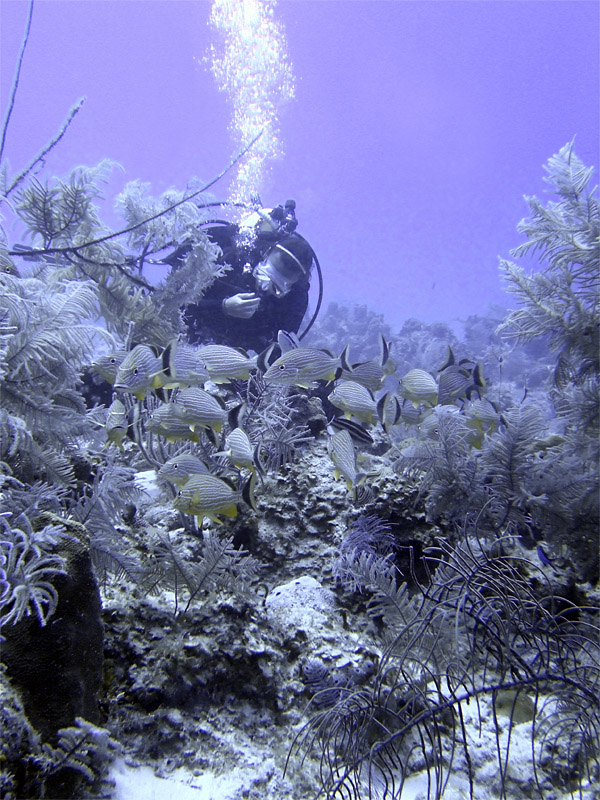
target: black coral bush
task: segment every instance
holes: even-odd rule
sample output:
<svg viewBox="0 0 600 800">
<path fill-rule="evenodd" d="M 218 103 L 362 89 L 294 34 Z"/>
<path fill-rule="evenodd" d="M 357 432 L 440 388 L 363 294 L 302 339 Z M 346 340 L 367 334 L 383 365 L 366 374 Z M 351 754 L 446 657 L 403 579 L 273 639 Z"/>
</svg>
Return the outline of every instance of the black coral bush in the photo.
<svg viewBox="0 0 600 800">
<path fill-rule="evenodd" d="M 441 799 L 455 769 L 467 772 L 472 798 L 485 791 L 499 798 L 511 798 L 511 735 L 504 736 L 516 723 L 529 722 L 533 790 L 541 797 L 558 787 L 576 793 L 600 779 L 600 658 L 597 619 L 554 595 L 542 571 L 505 542 L 505 548 L 491 547 L 465 531 L 462 543 L 455 547 L 443 542 L 437 556 L 428 552 L 429 563 L 439 562 L 430 582 L 411 596 L 405 584 L 384 558 L 357 556 L 354 573 L 373 596 L 369 611 L 383 620 L 387 644 L 372 687 L 345 691 L 334 706 L 317 712 L 296 739 L 294 746 L 300 753 L 320 753 L 321 797 L 354 800 L 374 796 L 400 800 L 410 775 L 426 773 L 427 798 Z M 491 786 L 476 786 L 471 752 L 486 725 L 494 740 L 499 768 Z"/>
</svg>

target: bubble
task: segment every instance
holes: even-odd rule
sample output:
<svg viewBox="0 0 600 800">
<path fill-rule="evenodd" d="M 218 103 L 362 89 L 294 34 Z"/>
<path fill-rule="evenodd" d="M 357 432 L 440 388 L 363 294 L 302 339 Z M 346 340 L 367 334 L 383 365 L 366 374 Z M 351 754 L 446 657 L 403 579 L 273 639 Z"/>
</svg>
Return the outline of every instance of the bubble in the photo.
<svg viewBox="0 0 600 800">
<path fill-rule="evenodd" d="M 213 0 L 210 23 L 220 36 L 220 45 L 212 45 L 210 54 L 211 68 L 219 89 L 227 94 L 232 105 L 232 122 L 230 127 L 238 152 L 263 130 L 262 135 L 237 167 L 237 173 L 230 192 L 229 200 L 246 202 L 259 192 L 270 161 L 283 155 L 283 147 L 280 137 L 278 114 L 283 105 L 294 97 L 295 83 L 283 26 L 275 20 L 275 0 Z"/>
</svg>

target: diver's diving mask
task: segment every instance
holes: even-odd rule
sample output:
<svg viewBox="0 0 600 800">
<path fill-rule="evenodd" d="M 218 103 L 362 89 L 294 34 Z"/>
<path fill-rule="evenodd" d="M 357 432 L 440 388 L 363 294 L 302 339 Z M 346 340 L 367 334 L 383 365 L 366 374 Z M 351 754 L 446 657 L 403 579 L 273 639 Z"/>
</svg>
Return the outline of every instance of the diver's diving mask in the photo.
<svg viewBox="0 0 600 800">
<path fill-rule="evenodd" d="M 305 273 L 305 269 L 297 257 L 289 250 L 280 244 L 276 244 L 263 261 L 259 263 L 255 269 L 254 274 L 259 291 L 279 298 L 288 294 L 294 285 Z"/>
</svg>

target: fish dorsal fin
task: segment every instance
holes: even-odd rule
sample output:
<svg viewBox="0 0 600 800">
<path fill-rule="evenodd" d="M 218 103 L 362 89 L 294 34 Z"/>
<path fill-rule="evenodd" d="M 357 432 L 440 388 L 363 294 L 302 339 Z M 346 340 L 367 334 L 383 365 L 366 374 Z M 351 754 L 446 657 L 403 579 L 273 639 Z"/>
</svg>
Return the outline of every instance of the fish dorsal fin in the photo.
<svg viewBox="0 0 600 800">
<path fill-rule="evenodd" d="M 343 370 L 349 371 L 353 370 L 351 366 L 348 359 L 349 348 L 349 344 L 347 344 L 340 355 L 340 362 Z"/>
<path fill-rule="evenodd" d="M 277 336 L 277 344 L 278 344 L 282 354 L 292 349 L 298 348 L 300 345 L 300 341 L 298 337 L 294 332 L 290 332 L 283 330 L 279 330 Z"/>
<path fill-rule="evenodd" d="M 448 350 L 447 351 L 447 355 L 446 360 L 442 366 L 437 370 L 440 372 L 450 366 L 455 365 L 456 361 L 453 351 L 450 345 L 447 345 Z"/>
<path fill-rule="evenodd" d="M 472 375 L 474 382 L 478 388 L 485 388 L 486 384 L 482 374 L 482 369 L 481 364 L 482 363 L 478 362 L 473 370 Z"/>
<path fill-rule="evenodd" d="M 203 428 L 203 432 L 209 440 L 213 446 L 217 447 L 218 445 L 217 439 L 215 431 L 211 428 Z"/>
<path fill-rule="evenodd" d="M 175 389 L 163 386 L 157 386 L 153 388 L 154 393 L 159 400 L 164 403 L 172 402 Z"/>
<path fill-rule="evenodd" d="M 268 347 L 259 354 L 258 353 L 256 364 L 259 372 L 264 373 L 271 365 L 275 359 L 271 360 L 274 353 L 277 345 L 275 343 L 271 343 Z"/>
<path fill-rule="evenodd" d="M 247 405 L 244 401 L 233 408 L 228 412 L 228 420 L 229 426 L 233 429 L 240 427 L 243 418 L 247 409 Z"/>
<path fill-rule="evenodd" d="M 166 375 L 173 377 L 171 371 L 171 364 L 174 359 L 178 340 L 174 339 L 169 342 L 165 348 L 162 353 L 161 359 L 163 371 Z"/>
<path fill-rule="evenodd" d="M 257 510 L 257 506 L 256 501 L 254 494 L 254 488 L 256 481 L 256 477 L 253 472 L 250 478 L 246 482 L 242 488 L 242 497 L 244 501 L 248 505 L 255 511 Z"/>
<path fill-rule="evenodd" d="M 390 356 L 391 346 L 392 343 L 387 341 L 383 335 L 384 334 L 380 334 L 380 343 L 381 347 L 380 354 L 380 364 L 383 368 L 388 360 Z"/>
<path fill-rule="evenodd" d="M 389 392 L 380 397 L 377 403 L 377 413 L 381 423 L 385 425 L 385 412 L 387 404 L 390 399 L 390 394 Z"/>
</svg>

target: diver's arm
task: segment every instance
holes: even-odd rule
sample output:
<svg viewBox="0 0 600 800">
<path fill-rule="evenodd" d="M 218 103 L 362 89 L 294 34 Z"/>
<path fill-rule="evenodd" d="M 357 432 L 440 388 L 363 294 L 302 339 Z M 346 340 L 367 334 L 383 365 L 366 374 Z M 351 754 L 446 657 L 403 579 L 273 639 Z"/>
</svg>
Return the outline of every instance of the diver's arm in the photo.
<svg viewBox="0 0 600 800">
<path fill-rule="evenodd" d="M 222 310 L 225 315 L 238 318 L 247 319 L 253 316 L 260 304 L 260 298 L 255 292 L 242 292 L 229 297 L 224 298 L 222 302 Z"/>
<path fill-rule="evenodd" d="M 239 281 L 233 271 L 224 276 L 218 278 L 205 290 L 203 295 L 194 302 L 195 309 L 204 316 L 210 317 L 225 314 L 224 304 L 230 299 L 244 289 L 238 285 Z"/>
<path fill-rule="evenodd" d="M 194 304 L 196 312 L 206 317 L 213 317 L 218 314 L 222 314 L 226 316 L 241 318 L 249 318 L 256 312 L 260 303 L 260 298 L 256 293 L 244 291 L 235 292 L 235 286 L 227 286 L 222 282 L 216 281 L 207 291 L 206 295 L 198 299 Z"/>
</svg>

